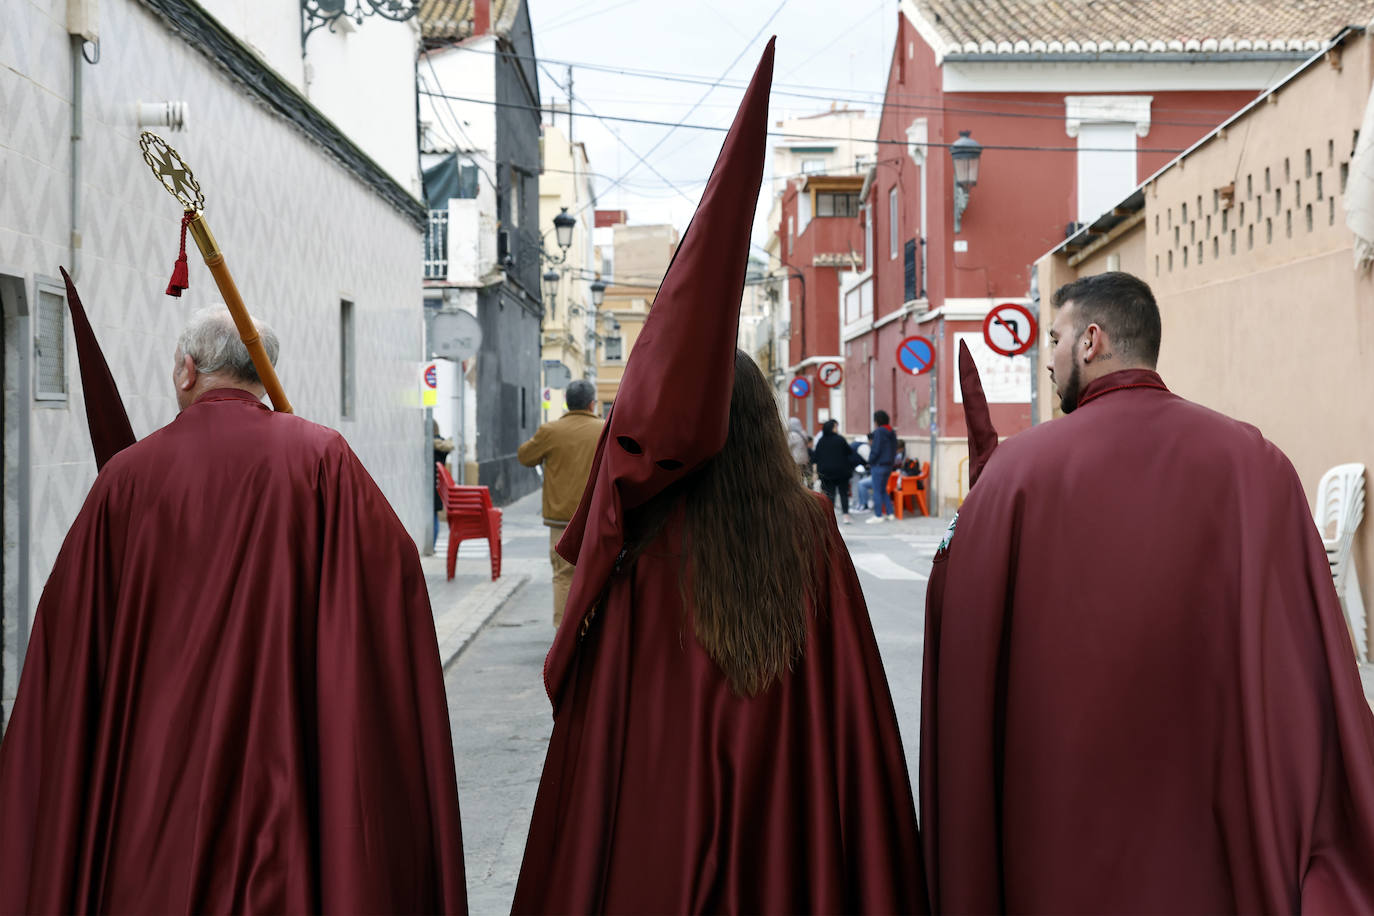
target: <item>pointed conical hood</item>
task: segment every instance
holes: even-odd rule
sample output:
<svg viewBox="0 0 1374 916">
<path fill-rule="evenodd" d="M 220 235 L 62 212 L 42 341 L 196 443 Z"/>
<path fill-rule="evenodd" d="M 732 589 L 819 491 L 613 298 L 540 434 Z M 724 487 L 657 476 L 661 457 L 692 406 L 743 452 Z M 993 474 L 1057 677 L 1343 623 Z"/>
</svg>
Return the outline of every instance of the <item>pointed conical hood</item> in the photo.
<svg viewBox="0 0 1374 916">
<path fill-rule="evenodd" d="M 719 453 L 727 436 L 737 332 L 753 220 L 766 156 L 768 106 L 774 55 L 774 38 L 767 46 L 730 129 L 695 214 L 666 273 L 643 329 L 635 342 L 601 440 L 583 499 L 557 550 L 577 567 L 563 623 L 545 664 L 546 687 L 555 704 L 583 620 L 604 587 L 624 543 L 624 510 L 636 508 Z"/>
<path fill-rule="evenodd" d="M 980 375 L 966 343 L 960 340 L 959 365 L 960 379 L 969 449 L 969 485 L 971 489 L 998 444 L 998 435 L 992 421 Z"/>
<path fill-rule="evenodd" d="M 98 470 L 116 454 L 136 441 L 121 397 L 72 280 L 64 268 L 59 268 L 66 285 L 66 296 L 71 315 L 89 430 Z"/>
</svg>

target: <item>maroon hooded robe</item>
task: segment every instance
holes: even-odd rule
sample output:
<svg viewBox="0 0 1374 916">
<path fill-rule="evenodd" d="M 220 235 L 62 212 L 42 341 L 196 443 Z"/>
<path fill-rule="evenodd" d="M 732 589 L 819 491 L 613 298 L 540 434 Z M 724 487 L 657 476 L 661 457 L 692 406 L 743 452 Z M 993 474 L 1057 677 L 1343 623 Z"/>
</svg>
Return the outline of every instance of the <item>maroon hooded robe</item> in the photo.
<svg viewBox="0 0 1374 916">
<path fill-rule="evenodd" d="M 338 433 L 291 415 L 273 413 L 245 390 L 223 389 L 207 393 L 164 428 L 119 452 L 104 466 L 62 547 L 39 605 L 11 722 L 0 749 L 0 912 L 406 912 L 464 912 L 466 905 L 460 824 L 445 692 L 425 582 L 414 545 L 377 487 Z"/>
<path fill-rule="evenodd" d="M 558 550 L 577 565 L 566 614 L 544 667 L 555 720 L 514 903 L 515 913 L 834 912 L 913 912 L 926 908 L 913 800 L 892 702 L 856 574 L 832 519 L 821 552 L 819 601 L 809 618 L 804 653 L 792 671 L 757 697 L 739 697 L 696 639 L 683 596 L 683 514 L 679 505 L 662 532 L 631 562 L 624 560 L 624 515 L 711 459 L 725 442 L 748 239 L 762 173 L 773 50 L 771 41 L 728 137 L 699 207 L 638 338 L 596 455 L 587 492 Z"/>
<path fill-rule="evenodd" d="M 1287 458 L 1253 428 L 1172 395 L 1153 371 L 1124 369 L 1085 385 L 1077 411 L 1001 442 L 959 515 L 948 552 L 942 616 L 928 640 L 923 704 L 922 803 L 933 908 L 938 912 L 1374 912 L 1374 722 L 1361 691 L 1347 630 L 1303 490 Z"/>
</svg>

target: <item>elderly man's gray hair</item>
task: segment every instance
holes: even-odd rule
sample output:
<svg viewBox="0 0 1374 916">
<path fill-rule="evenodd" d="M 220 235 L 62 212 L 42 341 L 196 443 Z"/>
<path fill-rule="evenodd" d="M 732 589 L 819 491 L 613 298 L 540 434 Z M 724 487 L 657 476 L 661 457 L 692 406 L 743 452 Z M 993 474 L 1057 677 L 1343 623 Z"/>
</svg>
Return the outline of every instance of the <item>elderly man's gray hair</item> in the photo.
<svg viewBox="0 0 1374 916">
<path fill-rule="evenodd" d="M 569 410 L 588 410 L 596 396 L 596 388 L 591 382 L 580 379 L 570 383 L 565 393 L 565 401 Z"/>
<path fill-rule="evenodd" d="M 261 384 L 261 380 L 227 307 L 221 305 L 202 308 L 194 312 L 178 340 L 177 353 L 190 356 L 198 372 L 208 374 L 222 373 L 240 381 Z M 274 331 L 262 321 L 254 318 L 264 348 L 271 363 L 275 366 L 279 352 L 279 341 Z"/>
</svg>

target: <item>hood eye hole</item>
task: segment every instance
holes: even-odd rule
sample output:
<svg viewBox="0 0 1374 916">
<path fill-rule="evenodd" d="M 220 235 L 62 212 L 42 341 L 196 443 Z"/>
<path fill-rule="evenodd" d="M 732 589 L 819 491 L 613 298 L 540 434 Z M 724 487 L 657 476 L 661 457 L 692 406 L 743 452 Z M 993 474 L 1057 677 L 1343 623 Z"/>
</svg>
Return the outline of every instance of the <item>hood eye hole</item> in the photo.
<svg viewBox="0 0 1374 916">
<path fill-rule="evenodd" d="M 683 462 L 673 459 L 664 459 L 655 463 L 664 470 L 673 471 L 683 468 Z"/>
<path fill-rule="evenodd" d="M 620 436 L 616 438 L 618 443 L 627 453 L 634 455 L 639 455 L 643 453 L 643 449 L 635 439 L 627 436 Z"/>
</svg>

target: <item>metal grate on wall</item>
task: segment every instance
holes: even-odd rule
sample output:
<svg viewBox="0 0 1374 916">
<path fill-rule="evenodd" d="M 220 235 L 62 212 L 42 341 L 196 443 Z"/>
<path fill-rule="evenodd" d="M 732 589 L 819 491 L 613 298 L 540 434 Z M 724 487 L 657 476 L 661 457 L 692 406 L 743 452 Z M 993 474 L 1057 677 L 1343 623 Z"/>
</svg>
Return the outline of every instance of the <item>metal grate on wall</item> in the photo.
<svg viewBox="0 0 1374 916">
<path fill-rule="evenodd" d="M 65 310 L 63 297 L 59 294 L 40 288 L 37 299 L 37 315 L 34 334 L 35 374 L 35 397 L 39 399 L 65 399 L 67 395 L 67 379 L 65 355 Z"/>
</svg>

